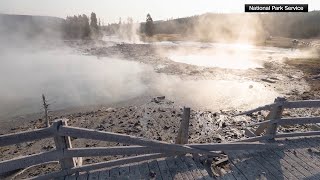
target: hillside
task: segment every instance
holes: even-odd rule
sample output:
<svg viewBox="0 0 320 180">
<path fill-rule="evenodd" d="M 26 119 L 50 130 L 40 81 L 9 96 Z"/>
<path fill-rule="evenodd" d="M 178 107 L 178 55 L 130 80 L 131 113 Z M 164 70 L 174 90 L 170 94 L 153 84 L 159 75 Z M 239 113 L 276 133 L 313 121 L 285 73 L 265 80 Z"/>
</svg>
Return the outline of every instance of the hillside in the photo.
<svg viewBox="0 0 320 180">
<path fill-rule="evenodd" d="M 53 38 L 56 37 L 60 37 L 61 31 L 65 20 L 61 18 L 45 16 L 18 15 L 2 14 L 0 14 L 0 38 L 19 38 L 23 37 L 24 38 L 45 37 L 49 37 Z"/>
<path fill-rule="evenodd" d="M 306 13 L 268 13 L 262 14 L 254 13 L 224 14 L 210 13 L 194 16 L 175 19 L 164 21 L 154 21 L 154 34 L 177 34 L 181 35 L 185 38 L 190 38 L 205 41 L 227 41 L 225 42 L 244 40 L 250 41 L 263 42 L 271 36 L 277 36 L 291 38 L 297 38 L 301 39 L 318 37 L 320 30 L 320 11 L 314 11 Z M 140 33 L 144 33 L 145 23 L 141 23 Z"/>
</svg>

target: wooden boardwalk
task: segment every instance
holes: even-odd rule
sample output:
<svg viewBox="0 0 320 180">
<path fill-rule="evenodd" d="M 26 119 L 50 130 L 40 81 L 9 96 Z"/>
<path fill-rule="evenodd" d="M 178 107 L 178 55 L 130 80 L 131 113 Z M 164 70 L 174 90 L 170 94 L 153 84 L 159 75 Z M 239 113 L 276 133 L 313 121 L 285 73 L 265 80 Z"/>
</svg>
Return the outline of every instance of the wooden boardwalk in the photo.
<svg viewBox="0 0 320 180">
<path fill-rule="evenodd" d="M 281 139 L 275 141 L 284 145 L 282 148 L 274 148 L 261 151 L 239 151 L 227 152 L 231 163 L 232 171 L 219 179 L 231 179 L 235 180 L 268 179 L 274 180 L 289 179 L 301 179 L 320 180 L 320 137 L 311 137 L 309 138 Z"/>
<path fill-rule="evenodd" d="M 78 180 L 86 179 L 90 180 L 115 179 L 154 179 L 165 180 L 170 179 L 188 180 L 199 179 L 241 180 L 270 179 L 270 180 L 295 179 L 320 180 L 320 137 L 310 137 L 308 138 L 304 138 L 284 139 L 276 140 L 276 142 L 283 144 L 283 147 L 257 151 L 233 151 L 226 152 L 228 156 L 231 169 L 228 173 L 220 177 L 210 177 L 208 172 L 204 166 L 199 162 L 193 160 L 191 156 L 173 157 L 165 158 L 122 166 L 93 172 L 88 172 L 83 174 L 70 176 L 65 178 L 67 180 Z"/>
<path fill-rule="evenodd" d="M 143 179 L 168 180 L 172 179 L 185 180 L 195 180 L 193 179 L 201 180 L 199 179 L 208 180 L 215 178 L 210 177 L 207 171 L 203 165 L 199 162 L 194 161 L 191 156 L 177 156 L 175 157 L 171 157 L 165 158 L 127 165 L 120 166 L 109 169 L 100 170 L 66 177 L 65 180 L 104 180 L 108 179 L 135 180 Z"/>
</svg>

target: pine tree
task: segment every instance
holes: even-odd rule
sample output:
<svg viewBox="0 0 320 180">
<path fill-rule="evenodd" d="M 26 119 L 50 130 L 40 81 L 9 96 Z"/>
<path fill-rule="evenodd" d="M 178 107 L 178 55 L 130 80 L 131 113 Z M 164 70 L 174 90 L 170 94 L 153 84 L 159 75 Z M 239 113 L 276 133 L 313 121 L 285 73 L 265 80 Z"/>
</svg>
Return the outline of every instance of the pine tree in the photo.
<svg viewBox="0 0 320 180">
<path fill-rule="evenodd" d="M 146 21 L 145 31 L 146 35 L 150 37 L 151 36 L 153 36 L 154 31 L 154 27 L 153 20 L 150 14 L 148 12 L 147 16 Z"/>
<path fill-rule="evenodd" d="M 92 29 L 97 30 L 98 30 L 98 24 L 96 15 L 93 11 L 91 14 L 91 18 L 90 25 Z"/>
</svg>

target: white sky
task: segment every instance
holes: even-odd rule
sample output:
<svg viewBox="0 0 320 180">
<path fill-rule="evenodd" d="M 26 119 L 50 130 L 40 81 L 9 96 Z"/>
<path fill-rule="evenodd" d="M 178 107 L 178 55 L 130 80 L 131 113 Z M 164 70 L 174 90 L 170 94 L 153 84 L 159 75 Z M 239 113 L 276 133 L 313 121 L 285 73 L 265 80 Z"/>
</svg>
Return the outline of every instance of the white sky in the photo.
<svg viewBox="0 0 320 180">
<path fill-rule="evenodd" d="M 150 13 L 154 20 L 165 20 L 172 17 L 175 18 L 189 16 L 211 12 L 229 13 L 230 12 L 244 12 L 244 3 L 270 3 L 305 4 L 309 4 L 309 11 L 314 10 L 320 10 L 320 0 L 157 0 L 159 1 L 153 0 L 0 0 L 0 13 L 19 14 L 41 15 L 54 16 L 65 18 L 67 15 L 84 14 L 90 15 L 91 12 L 94 12 L 106 23 L 118 22 L 121 16 L 123 20 L 130 16 L 136 21 L 144 21 L 147 13 Z"/>
</svg>

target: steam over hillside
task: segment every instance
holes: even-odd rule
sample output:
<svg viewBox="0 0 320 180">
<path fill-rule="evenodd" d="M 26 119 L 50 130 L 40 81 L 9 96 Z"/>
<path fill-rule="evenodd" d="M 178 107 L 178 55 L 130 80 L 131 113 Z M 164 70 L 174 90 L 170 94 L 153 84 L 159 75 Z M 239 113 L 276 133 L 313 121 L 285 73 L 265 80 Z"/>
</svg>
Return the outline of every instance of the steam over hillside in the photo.
<svg viewBox="0 0 320 180">
<path fill-rule="evenodd" d="M 201 15 L 170 20 L 164 21 L 154 21 L 154 34 L 182 34 L 184 38 L 188 38 L 206 41 L 230 41 L 253 40 L 257 42 L 263 41 L 270 36 L 277 36 L 295 38 L 307 38 L 318 37 L 320 30 L 320 11 L 315 11 L 307 13 L 276 13 L 256 14 L 252 13 L 230 14 L 221 14 L 209 13 Z M 145 23 L 142 23 L 140 29 L 142 33 L 144 33 Z"/>
<path fill-rule="evenodd" d="M 21 38 L 25 39 L 44 38 L 42 37 L 51 38 L 61 38 L 61 31 L 64 23 L 64 19 L 55 17 L 43 16 L 18 15 L 0 14 L 0 38 L 10 40 L 21 40 Z"/>
</svg>

